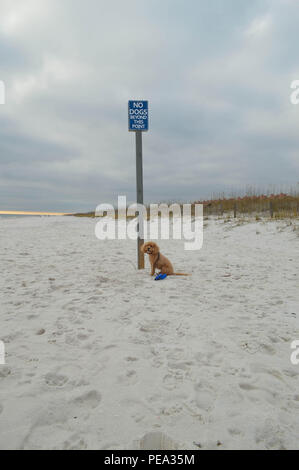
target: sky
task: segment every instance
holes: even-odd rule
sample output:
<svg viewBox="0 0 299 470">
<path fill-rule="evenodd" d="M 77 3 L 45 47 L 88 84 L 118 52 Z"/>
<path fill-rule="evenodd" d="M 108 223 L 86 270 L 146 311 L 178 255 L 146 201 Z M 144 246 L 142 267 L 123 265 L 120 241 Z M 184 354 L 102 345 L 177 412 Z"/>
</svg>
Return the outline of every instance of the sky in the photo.
<svg viewBox="0 0 299 470">
<path fill-rule="evenodd" d="M 194 201 L 224 192 L 229 195 L 248 187 L 277 189 L 296 185 L 299 180 L 299 106 L 290 103 L 291 82 L 299 79 L 298 44 L 299 0 L 108 0 L 0 0 L 0 79 L 5 85 L 5 104 L 0 105 L 0 210 L 93 211 L 99 203 L 116 203 L 118 195 L 126 195 L 128 202 L 136 201 L 135 136 L 128 131 L 128 99 L 149 100 L 150 128 L 143 136 L 144 196 L 146 203 L 162 201 Z"/>
</svg>

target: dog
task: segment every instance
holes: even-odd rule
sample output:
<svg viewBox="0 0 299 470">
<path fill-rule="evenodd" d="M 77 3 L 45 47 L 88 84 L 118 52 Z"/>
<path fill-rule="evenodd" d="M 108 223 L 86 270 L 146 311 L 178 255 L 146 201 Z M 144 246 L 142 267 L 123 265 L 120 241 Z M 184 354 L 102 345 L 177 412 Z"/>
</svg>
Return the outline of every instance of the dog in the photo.
<svg viewBox="0 0 299 470">
<path fill-rule="evenodd" d="M 151 276 L 155 276 L 155 270 L 160 268 L 160 274 L 172 275 L 181 276 L 188 276 L 191 274 L 179 273 L 175 273 L 172 265 L 168 258 L 161 254 L 159 247 L 155 242 L 150 241 L 145 243 L 141 247 L 141 251 L 145 254 L 149 254 L 149 259 L 151 266 Z"/>
</svg>

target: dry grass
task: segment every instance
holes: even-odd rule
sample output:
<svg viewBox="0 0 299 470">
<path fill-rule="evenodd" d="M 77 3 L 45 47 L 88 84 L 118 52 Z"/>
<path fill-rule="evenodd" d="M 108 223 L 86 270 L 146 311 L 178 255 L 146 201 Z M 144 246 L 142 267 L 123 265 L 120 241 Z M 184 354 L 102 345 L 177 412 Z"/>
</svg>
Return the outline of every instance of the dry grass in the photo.
<svg viewBox="0 0 299 470">
<path fill-rule="evenodd" d="M 246 215 L 255 216 L 257 221 L 262 217 L 270 217 L 278 219 L 285 218 L 299 218 L 299 194 L 298 190 L 291 190 L 287 193 L 271 194 L 255 194 L 251 189 L 245 196 L 226 197 L 223 195 L 220 197 L 207 200 L 200 200 L 196 201 L 191 204 L 191 213 L 194 217 L 195 211 L 195 204 L 203 203 L 204 209 L 204 216 L 214 215 L 230 217 Z M 78 217 L 95 217 L 95 212 L 72 214 Z M 147 219 L 150 219 L 150 210 L 147 206 Z M 116 208 L 115 213 L 115 219 L 118 219 L 118 212 Z M 129 220 L 133 217 L 127 217 Z"/>
<path fill-rule="evenodd" d="M 255 215 L 257 220 L 262 216 L 266 216 L 276 218 L 290 218 L 299 217 L 299 195 L 278 194 L 278 195 L 271 194 L 271 195 L 248 196 L 233 198 L 225 198 L 206 201 L 197 201 L 197 204 L 201 202 L 204 206 L 204 215 L 226 215 L 235 216 L 251 214 L 249 215 Z"/>
</svg>

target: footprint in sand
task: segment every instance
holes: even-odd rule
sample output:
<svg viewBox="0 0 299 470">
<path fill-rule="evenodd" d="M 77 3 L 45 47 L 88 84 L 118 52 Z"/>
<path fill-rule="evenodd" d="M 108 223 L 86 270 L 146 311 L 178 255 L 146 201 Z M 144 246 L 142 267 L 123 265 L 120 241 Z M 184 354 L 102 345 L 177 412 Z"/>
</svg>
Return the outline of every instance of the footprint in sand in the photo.
<svg viewBox="0 0 299 470">
<path fill-rule="evenodd" d="M 269 450 L 286 450 L 285 440 L 286 441 L 285 437 L 284 432 L 280 425 L 269 419 L 264 422 L 265 423 L 260 426 L 256 429 L 256 434 L 255 439 L 257 444 L 262 445 Z"/>
<path fill-rule="evenodd" d="M 276 354 L 276 350 L 272 345 L 264 343 L 261 343 L 260 346 L 263 351 L 264 352 L 269 355 L 274 355 Z"/>
<path fill-rule="evenodd" d="M 63 387 L 68 381 L 68 377 L 63 375 L 53 373 L 49 373 L 45 375 L 45 381 L 48 386 L 55 387 Z"/>
<path fill-rule="evenodd" d="M 266 400 L 267 402 L 274 406 L 274 404 L 275 406 L 277 401 L 275 392 L 273 392 L 273 390 L 263 387 L 258 387 L 253 385 L 249 383 L 239 383 L 239 387 L 244 391 L 247 392 L 247 398 L 252 402 L 257 402 L 261 400 L 262 399 Z"/>
<path fill-rule="evenodd" d="M 77 397 L 73 400 L 74 405 L 81 407 L 88 407 L 92 409 L 96 408 L 100 403 L 102 399 L 102 397 L 100 393 L 96 390 L 91 390 Z"/>
<path fill-rule="evenodd" d="M 129 362 L 134 362 L 139 360 L 137 357 L 129 356 L 124 359 Z"/>
<path fill-rule="evenodd" d="M 238 437 L 244 434 L 242 432 L 240 429 L 236 428 L 228 428 L 228 431 L 230 435 L 234 437 Z"/>
<path fill-rule="evenodd" d="M 135 370 L 127 370 L 125 374 L 118 376 L 118 382 L 127 385 L 132 385 L 137 383 L 138 379 L 137 374 Z"/>
<path fill-rule="evenodd" d="M 163 381 L 164 387 L 168 390 L 173 390 L 183 383 L 184 377 L 184 373 L 180 370 L 176 370 L 178 371 L 172 371 L 164 376 Z"/>
<path fill-rule="evenodd" d="M 214 393 L 212 389 L 209 385 L 210 384 L 203 382 L 205 381 L 200 381 L 194 386 L 195 394 L 195 400 L 197 407 L 201 409 L 206 411 L 210 410 L 213 406 L 215 401 Z"/>
<path fill-rule="evenodd" d="M 258 390 L 258 387 L 255 387 L 255 386 L 248 383 L 240 383 L 239 386 L 241 389 L 247 391 Z"/>
<path fill-rule="evenodd" d="M 87 444 L 85 440 L 79 436 L 75 435 L 71 435 L 68 441 L 67 439 L 63 444 L 63 450 L 86 450 L 87 448 Z"/>
<path fill-rule="evenodd" d="M 11 373 L 11 369 L 10 368 L 5 366 L 6 367 L 1 367 L 0 370 L 0 378 L 4 378 L 8 377 Z"/>
<path fill-rule="evenodd" d="M 177 361 L 181 360 L 182 357 L 184 353 L 184 350 L 181 348 L 176 348 L 178 347 L 174 348 L 167 353 L 167 359 L 172 360 L 177 360 Z"/>
<path fill-rule="evenodd" d="M 296 371 L 291 369 L 285 369 L 281 372 L 283 372 L 283 374 L 291 378 L 297 378 L 299 376 L 299 372 Z"/>
<path fill-rule="evenodd" d="M 183 361 L 179 362 L 168 362 L 168 368 L 174 370 L 178 369 L 181 370 L 185 371 L 189 370 L 190 366 L 192 366 L 194 363 L 191 361 Z"/>
<path fill-rule="evenodd" d="M 132 448 L 136 449 L 145 450 L 178 450 L 178 444 L 163 432 L 150 432 L 145 434 L 142 438 L 133 442 Z"/>
</svg>

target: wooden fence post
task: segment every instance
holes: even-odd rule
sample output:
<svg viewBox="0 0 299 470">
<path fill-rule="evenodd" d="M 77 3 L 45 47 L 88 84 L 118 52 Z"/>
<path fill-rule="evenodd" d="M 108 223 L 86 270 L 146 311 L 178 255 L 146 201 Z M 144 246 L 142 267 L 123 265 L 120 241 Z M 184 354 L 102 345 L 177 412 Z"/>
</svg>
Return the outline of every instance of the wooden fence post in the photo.
<svg viewBox="0 0 299 470">
<path fill-rule="evenodd" d="M 270 210 L 270 215 L 272 219 L 273 217 L 273 203 L 274 202 L 270 201 L 270 208 L 269 206 Z"/>
<path fill-rule="evenodd" d="M 237 216 L 237 205 L 238 204 L 234 203 L 234 218 L 238 217 Z"/>
<path fill-rule="evenodd" d="M 223 205 L 224 204 L 220 203 L 220 215 L 223 216 Z"/>
</svg>

